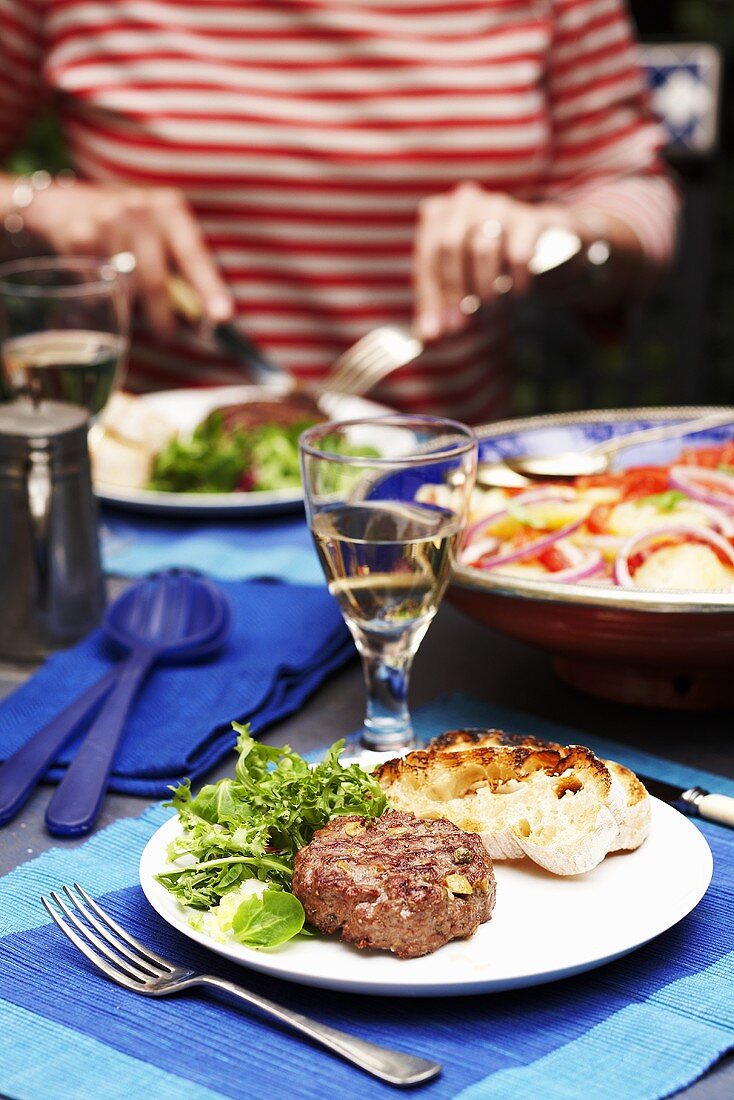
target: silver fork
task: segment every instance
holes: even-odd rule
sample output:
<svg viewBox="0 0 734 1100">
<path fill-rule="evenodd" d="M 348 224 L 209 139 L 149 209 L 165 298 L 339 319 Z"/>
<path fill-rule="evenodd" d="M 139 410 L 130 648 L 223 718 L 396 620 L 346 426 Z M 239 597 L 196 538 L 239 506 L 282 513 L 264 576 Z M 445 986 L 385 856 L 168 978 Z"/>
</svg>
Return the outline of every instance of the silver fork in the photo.
<svg viewBox="0 0 734 1100">
<path fill-rule="evenodd" d="M 417 358 L 423 350 L 423 342 L 405 325 L 393 324 L 379 327 L 371 330 L 345 351 L 335 362 L 330 372 L 321 383 L 323 390 L 333 393 L 365 394 L 386 376 Z"/>
<path fill-rule="evenodd" d="M 88 960 L 113 981 L 131 991 L 148 996 L 159 997 L 200 986 L 224 991 L 312 1040 L 379 1079 L 396 1086 L 411 1086 L 429 1081 L 441 1071 L 440 1064 L 373 1044 L 318 1022 L 273 1002 L 226 980 L 179 966 L 156 953 L 127 932 L 95 902 L 79 884 L 73 883 L 76 894 L 66 885 L 63 890 L 76 913 L 55 890 L 49 894 L 55 906 L 44 895 L 40 899 L 49 915 L 69 940 Z"/>
</svg>

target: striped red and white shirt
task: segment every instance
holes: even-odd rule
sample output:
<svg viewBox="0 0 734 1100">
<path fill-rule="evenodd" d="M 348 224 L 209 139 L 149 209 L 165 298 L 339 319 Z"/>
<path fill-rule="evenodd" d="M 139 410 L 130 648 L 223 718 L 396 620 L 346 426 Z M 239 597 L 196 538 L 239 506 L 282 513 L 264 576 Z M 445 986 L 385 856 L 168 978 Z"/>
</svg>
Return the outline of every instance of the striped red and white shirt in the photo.
<svg viewBox="0 0 734 1100">
<path fill-rule="evenodd" d="M 631 27 L 622 0 L 0 0 L 0 147 L 11 149 L 44 94 L 54 94 L 75 166 L 86 180 L 174 186 L 186 193 L 232 292 L 242 325 L 270 354 L 298 376 L 321 377 L 339 353 L 371 327 L 411 317 L 411 252 L 419 200 L 466 179 L 528 201 L 547 197 L 615 214 L 631 225 L 652 258 L 663 263 L 672 251 L 677 197 L 658 160 L 659 131 L 649 112 Z M 506 411 L 511 382 L 504 327 L 496 321 L 443 341 L 382 385 L 375 395 L 396 406 L 483 420 Z M 129 386 L 140 389 L 240 380 L 238 373 L 183 334 L 166 347 L 142 330 L 136 339 Z"/>
</svg>

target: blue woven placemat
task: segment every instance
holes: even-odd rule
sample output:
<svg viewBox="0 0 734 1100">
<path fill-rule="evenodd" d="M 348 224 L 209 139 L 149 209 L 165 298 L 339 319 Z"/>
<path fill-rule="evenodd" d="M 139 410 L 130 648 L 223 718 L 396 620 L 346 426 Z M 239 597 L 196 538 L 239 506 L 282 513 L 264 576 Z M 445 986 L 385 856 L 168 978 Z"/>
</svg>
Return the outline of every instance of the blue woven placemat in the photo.
<svg viewBox="0 0 734 1100">
<path fill-rule="evenodd" d="M 138 885 L 137 866 L 141 849 L 171 811 L 155 805 L 139 818 L 119 821 L 78 848 L 52 850 L 0 880 L 0 1021 L 0 1091 L 16 1100 L 76 1100 L 84 1095 L 113 1100 L 154 1095 L 158 1100 L 219 1100 L 224 1097 L 270 1100 L 277 1095 L 314 1100 L 336 1095 L 358 1100 L 394 1096 L 396 1092 L 284 1031 L 236 1009 L 198 995 L 151 1001 L 106 982 L 65 942 L 39 905 L 37 896 L 65 882 L 80 881 L 133 932 L 161 952 L 189 965 L 231 976 L 232 965 L 200 949 L 164 924 L 150 909 Z M 346 996 L 279 982 L 242 969 L 235 977 L 283 1003 L 369 1039 L 443 1061 L 444 1074 L 416 1094 L 432 1098 L 539 1100 L 652 1100 L 669 1095 L 693 1081 L 734 1044 L 734 970 L 733 935 L 734 830 L 698 822 L 714 853 L 714 882 L 698 908 L 674 928 L 631 955 L 589 973 L 549 985 L 509 993 L 438 1000 Z M 722 793 L 734 794 L 734 782 L 676 765 L 576 731 L 455 695 L 418 711 L 415 724 L 425 738 L 453 725 L 494 725 L 586 744 L 658 777 L 686 783 L 708 782 Z"/>
</svg>

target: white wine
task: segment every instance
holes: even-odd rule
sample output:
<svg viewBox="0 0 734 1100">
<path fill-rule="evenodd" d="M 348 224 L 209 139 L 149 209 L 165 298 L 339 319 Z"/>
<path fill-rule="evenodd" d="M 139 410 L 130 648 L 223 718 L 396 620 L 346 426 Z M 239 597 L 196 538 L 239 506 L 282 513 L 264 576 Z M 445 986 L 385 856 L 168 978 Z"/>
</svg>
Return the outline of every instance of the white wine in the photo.
<svg viewBox="0 0 734 1100">
<path fill-rule="evenodd" d="M 116 383 L 118 371 L 126 349 L 126 340 L 121 336 L 106 332 L 68 329 L 38 332 L 4 341 L 2 345 L 2 361 L 6 389 L 11 393 L 28 395 L 35 401 L 43 399 L 57 400 L 84 406 L 94 415 L 105 406 Z"/>
<path fill-rule="evenodd" d="M 313 516 L 312 530 L 321 562 L 329 582 L 329 590 L 334 595 L 349 626 L 361 633 L 399 636 L 429 626 L 449 577 L 452 546 L 458 530 L 458 519 L 453 513 L 433 506 L 387 502 L 354 505 L 336 505 Z"/>
</svg>

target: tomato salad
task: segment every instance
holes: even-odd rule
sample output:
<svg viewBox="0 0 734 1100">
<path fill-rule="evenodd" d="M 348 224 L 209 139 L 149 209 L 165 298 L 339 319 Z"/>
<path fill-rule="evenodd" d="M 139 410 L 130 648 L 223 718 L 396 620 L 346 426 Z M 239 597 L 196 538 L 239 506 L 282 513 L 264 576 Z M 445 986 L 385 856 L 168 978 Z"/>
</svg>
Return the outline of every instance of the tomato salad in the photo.
<svg viewBox="0 0 734 1100">
<path fill-rule="evenodd" d="M 620 472 L 540 485 L 526 490 L 475 490 L 469 524 L 458 557 L 459 564 L 476 569 L 523 577 L 633 589 L 734 590 L 734 441 L 721 446 L 684 450 L 671 465 L 635 467 Z"/>
</svg>

